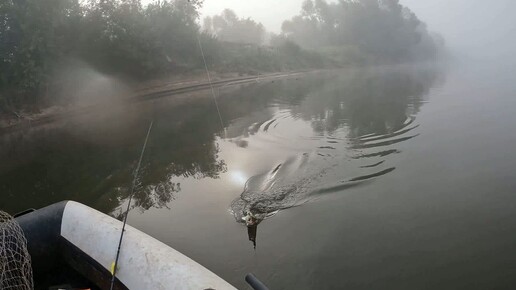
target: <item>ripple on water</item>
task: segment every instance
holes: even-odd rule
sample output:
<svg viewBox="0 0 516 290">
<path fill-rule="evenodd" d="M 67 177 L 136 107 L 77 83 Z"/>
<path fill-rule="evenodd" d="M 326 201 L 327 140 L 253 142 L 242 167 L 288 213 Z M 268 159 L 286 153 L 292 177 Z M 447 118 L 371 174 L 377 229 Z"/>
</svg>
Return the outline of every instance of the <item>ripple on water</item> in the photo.
<svg viewBox="0 0 516 290">
<path fill-rule="evenodd" d="M 250 213 L 257 218 L 258 222 L 282 210 L 308 203 L 329 194 L 334 194 L 360 186 L 364 186 L 393 171 L 397 168 L 388 166 L 388 155 L 402 153 L 394 147 L 398 144 L 416 137 L 420 134 L 406 135 L 417 129 L 420 125 L 413 125 L 415 117 L 409 117 L 397 128 L 393 128 L 388 134 L 369 133 L 356 138 L 347 138 L 348 132 L 342 132 L 337 135 L 323 134 L 304 138 L 305 142 L 312 144 L 311 151 L 299 153 L 279 162 L 268 171 L 249 178 L 241 195 L 232 202 L 230 209 L 237 222 L 245 222 L 243 218 Z M 261 129 L 252 142 L 267 140 L 289 147 L 296 148 L 298 139 L 284 136 L 276 136 L 272 123 L 277 125 L 287 118 L 283 117 L 270 119 L 260 123 Z"/>
</svg>

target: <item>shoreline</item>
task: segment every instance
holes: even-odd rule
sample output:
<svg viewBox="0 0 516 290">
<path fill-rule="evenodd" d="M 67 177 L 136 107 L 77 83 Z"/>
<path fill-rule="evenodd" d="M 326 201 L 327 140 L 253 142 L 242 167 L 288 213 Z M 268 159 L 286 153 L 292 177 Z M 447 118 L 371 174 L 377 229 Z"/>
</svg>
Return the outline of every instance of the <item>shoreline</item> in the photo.
<svg viewBox="0 0 516 290">
<path fill-rule="evenodd" d="M 173 81 L 169 80 L 156 80 L 157 84 L 145 86 L 135 90 L 133 94 L 126 95 L 120 101 L 124 103 L 133 103 L 142 102 L 192 92 L 206 90 L 212 88 L 222 88 L 227 86 L 231 86 L 279 78 L 284 78 L 315 71 L 316 70 L 303 70 L 299 71 L 279 72 L 266 74 L 231 77 L 231 74 L 222 75 L 222 77 L 215 76 L 211 82 L 207 81 L 206 76 L 197 75 L 192 78 Z M 24 114 L 20 114 L 17 119 L 13 117 L 7 118 L 0 115 L 0 134 L 4 134 L 12 132 L 31 128 L 68 118 L 81 114 L 86 114 L 93 111 L 97 108 L 106 104 L 106 102 L 101 102 L 85 106 L 74 105 L 66 106 L 52 106 L 42 109 L 39 113 Z"/>
</svg>

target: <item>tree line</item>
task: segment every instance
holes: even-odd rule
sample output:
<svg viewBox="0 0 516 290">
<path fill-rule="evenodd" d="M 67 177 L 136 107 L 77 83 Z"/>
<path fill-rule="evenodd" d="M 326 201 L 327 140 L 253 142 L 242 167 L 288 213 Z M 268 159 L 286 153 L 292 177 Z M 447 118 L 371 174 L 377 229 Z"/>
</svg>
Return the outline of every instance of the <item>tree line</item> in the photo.
<svg viewBox="0 0 516 290">
<path fill-rule="evenodd" d="M 87 63 L 102 73 L 133 77 L 152 76 L 198 62 L 197 57 L 192 54 L 192 47 L 196 47 L 198 9 L 201 3 L 197 0 L 185 1 L 155 1 L 144 8 L 139 0 L 90 0 L 86 2 L 78 0 L 8 0 L 0 2 L 0 84 L 1 104 L 5 107 L 37 102 L 48 89 L 59 84 L 60 80 L 55 79 L 58 70 L 77 60 Z"/>
<path fill-rule="evenodd" d="M 7 111 L 29 105 L 41 106 L 53 104 L 55 92 L 67 79 L 62 76 L 64 69 L 79 62 L 87 65 L 104 74 L 132 80 L 145 80 L 168 74 L 178 74 L 202 68 L 203 64 L 198 47 L 198 41 L 203 43 L 207 62 L 212 70 L 227 72 L 253 73 L 308 68 L 337 67 L 349 64 L 393 62 L 432 58 L 436 54 L 437 46 L 435 39 L 428 33 L 425 26 L 414 14 L 394 0 L 343 0 L 336 3 L 328 3 L 323 0 L 308 0 L 303 3 L 300 15 L 284 22 L 281 33 L 277 35 L 265 32 L 263 25 L 249 18 L 240 18 L 230 10 L 225 10 L 221 15 L 205 18 L 200 25 L 199 16 L 202 0 L 156 0 L 145 6 L 139 0 L 2 0 L 0 4 L 0 111 Z"/>
<path fill-rule="evenodd" d="M 440 36 L 429 33 L 425 24 L 409 9 L 401 5 L 398 0 L 345 0 L 329 3 L 324 0 L 307 0 L 303 2 L 301 13 L 291 19 L 284 22 L 282 26 L 282 34 L 286 37 L 305 47 L 319 50 L 335 56 L 342 61 L 348 62 L 387 63 L 396 63 L 410 61 L 434 59 L 439 49 L 444 43 Z"/>
</svg>

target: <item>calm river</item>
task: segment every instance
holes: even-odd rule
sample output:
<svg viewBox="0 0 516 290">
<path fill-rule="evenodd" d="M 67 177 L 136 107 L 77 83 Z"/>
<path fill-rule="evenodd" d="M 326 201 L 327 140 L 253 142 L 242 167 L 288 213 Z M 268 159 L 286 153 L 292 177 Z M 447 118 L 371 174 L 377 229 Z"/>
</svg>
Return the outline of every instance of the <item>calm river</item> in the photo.
<svg viewBox="0 0 516 290">
<path fill-rule="evenodd" d="M 479 64 L 467 66 L 463 64 L 452 68 L 399 66 L 311 73 L 280 79 L 264 79 L 248 84 L 216 89 L 222 124 L 209 91 L 196 92 L 127 105 L 115 105 L 111 109 L 0 136 L 0 208 L 13 213 L 29 208 L 38 208 L 63 200 L 76 200 L 119 218 L 127 200 L 131 178 L 150 120 L 154 122 L 129 223 L 191 257 L 239 288 L 246 289 L 244 274 L 252 272 L 273 289 L 516 289 L 516 129 L 516 85 L 511 70 Z M 241 218 L 248 209 L 269 216 L 258 225 L 255 250 Z"/>
</svg>

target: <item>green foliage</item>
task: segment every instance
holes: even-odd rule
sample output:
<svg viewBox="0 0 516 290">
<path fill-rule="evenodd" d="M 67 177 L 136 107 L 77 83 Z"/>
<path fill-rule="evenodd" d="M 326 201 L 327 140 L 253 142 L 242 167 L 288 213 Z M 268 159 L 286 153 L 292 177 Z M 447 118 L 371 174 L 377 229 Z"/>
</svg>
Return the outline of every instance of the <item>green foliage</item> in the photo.
<svg viewBox="0 0 516 290">
<path fill-rule="evenodd" d="M 328 58 L 316 52 L 305 50 L 295 43 L 285 38 L 276 36 L 270 46 L 262 46 L 254 44 L 248 44 L 229 42 L 223 42 L 219 41 L 213 36 L 205 33 L 201 37 L 208 65 L 214 70 L 222 72 L 236 72 L 243 74 L 255 75 L 261 73 L 304 69 L 311 68 L 322 68 L 331 65 Z"/>
<path fill-rule="evenodd" d="M 73 42 L 68 39 L 73 33 L 71 33 L 80 10 L 77 0 L 62 1 L 56 0 L 47 0 L 43 1 L 37 0 L 15 1 L 8 0 L 0 3 L 0 14 L 2 19 L 0 29 L 0 88 L 5 106 L 12 107 L 21 102 L 30 102 L 37 92 L 43 89 L 49 77 L 49 73 L 54 60 L 58 59 L 69 49 Z"/>
<path fill-rule="evenodd" d="M 83 28 L 80 30 L 85 32 L 81 41 L 82 45 L 80 57 L 106 73 L 113 74 L 120 74 L 130 77 L 147 78 L 171 70 L 189 66 L 192 59 L 191 50 L 197 45 L 196 40 L 198 29 L 195 21 L 197 17 L 196 2 L 190 2 L 179 0 L 171 2 L 159 1 L 149 4 L 144 10 L 139 0 L 104 1 L 92 0 L 86 9 Z"/>
<path fill-rule="evenodd" d="M 238 18 L 234 11 L 226 9 L 219 15 L 205 18 L 203 26 L 206 33 L 211 34 L 223 41 L 251 44 L 257 44 L 259 45 L 263 43 L 265 35 L 265 29 L 261 23 L 258 23 L 249 18 Z"/>
<path fill-rule="evenodd" d="M 333 49 L 331 56 L 344 63 L 352 61 L 356 63 L 399 62 L 421 59 L 427 59 L 436 57 L 436 43 L 426 30 L 426 26 L 407 8 L 399 4 L 399 0 L 345 0 L 329 3 L 324 0 L 306 0 L 303 4 L 301 14 L 283 23 L 282 30 L 285 36 L 304 47 L 321 50 L 338 47 L 343 48 L 339 51 Z"/>
<path fill-rule="evenodd" d="M 324 0 L 308 0 L 304 2 L 301 14 L 283 24 L 281 35 L 272 35 L 269 46 L 263 46 L 265 31 L 263 25 L 248 18 L 239 18 L 232 10 L 225 10 L 222 14 L 204 20 L 204 29 L 201 33 L 198 21 L 202 0 L 156 0 L 144 7 L 139 0 L 2 0 L 0 4 L 0 111 L 12 111 L 28 105 L 47 105 L 55 102 L 57 92 L 64 91 L 70 87 L 69 68 L 79 63 L 105 75 L 138 81 L 163 75 L 204 68 L 197 40 L 202 43 L 208 65 L 212 70 L 252 74 L 275 71 L 400 61 L 429 58 L 436 54 L 436 42 L 413 13 L 399 4 L 397 0 L 344 0 L 334 3 L 328 3 Z"/>
<path fill-rule="evenodd" d="M 158 0 L 144 8 L 139 0 L 90 0 L 86 2 L 78 0 L 27 0 L 21 1 L 10 0 L 0 2 L 0 109 L 9 110 L 24 104 L 34 104 L 47 101 L 46 93 L 52 88 L 60 86 L 61 79 L 53 77 L 64 64 L 80 60 L 107 74 L 139 79 L 152 77 L 165 72 L 182 70 L 196 64 L 198 56 L 192 53 L 192 47 L 197 47 L 196 39 L 199 28 L 196 22 L 201 1 L 186 0 L 164 1 Z"/>
</svg>

